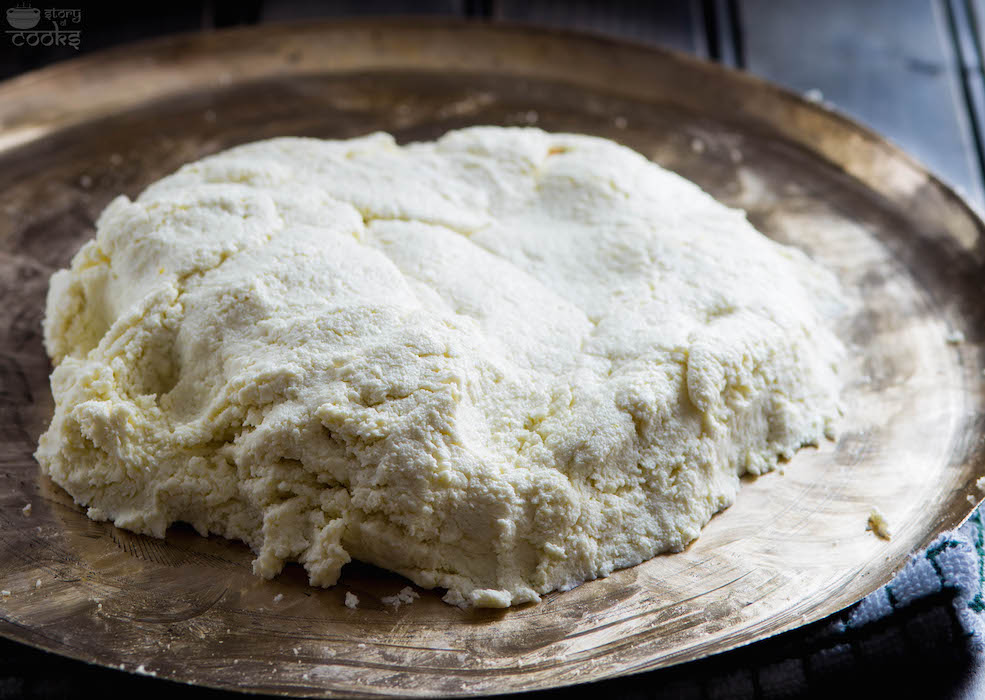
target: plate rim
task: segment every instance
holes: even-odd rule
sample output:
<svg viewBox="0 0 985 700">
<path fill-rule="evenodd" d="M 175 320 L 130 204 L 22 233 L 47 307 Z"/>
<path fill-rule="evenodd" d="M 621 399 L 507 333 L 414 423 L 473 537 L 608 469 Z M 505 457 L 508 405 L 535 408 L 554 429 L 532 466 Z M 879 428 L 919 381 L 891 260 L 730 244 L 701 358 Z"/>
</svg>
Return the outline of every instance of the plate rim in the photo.
<svg viewBox="0 0 985 700">
<path fill-rule="evenodd" d="M 358 29 L 367 32 L 409 32 L 428 30 L 488 32 L 514 38 L 554 38 L 569 42 L 588 42 L 601 49 L 627 50 L 649 56 L 650 60 L 687 64 L 692 70 L 713 74 L 722 80 L 736 82 L 843 130 L 861 135 L 870 146 L 909 166 L 982 232 L 985 225 L 979 210 L 950 184 L 894 142 L 836 108 L 808 100 L 797 93 L 749 73 L 698 58 L 683 52 L 595 32 L 502 21 L 487 23 L 455 18 L 411 17 L 338 18 L 329 20 L 277 22 L 205 32 L 186 32 L 132 42 L 62 61 L 0 82 L 0 158 L 79 123 L 172 96 L 183 90 L 166 89 L 149 96 L 133 93 L 120 103 L 96 102 L 91 110 L 73 111 L 74 93 L 49 90 L 50 84 L 79 73 L 91 73 L 88 79 L 117 70 L 121 64 L 133 64 L 162 55 L 173 55 L 190 46 L 200 56 L 229 39 L 247 39 L 262 35 L 272 37 L 296 35 L 301 30 L 306 37 L 342 30 Z M 53 643 L 48 644 L 32 630 L 5 618 L 0 619 L 0 636 L 45 651 L 87 663 L 116 668 Z M 964 523 L 985 500 L 985 495 L 971 485 L 954 499 L 959 504 L 972 497 L 965 508 L 952 508 L 922 540 L 916 552 L 925 548 L 939 535 Z M 17 102 L 24 93 L 46 92 L 56 111 L 35 121 L 17 121 Z M 871 184 L 802 134 L 803 140 L 791 139 L 871 190 Z M 722 647 L 706 658 L 796 629 L 804 623 Z M 656 666 L 648 665 L 598 676 L 592 680 L 630 675 L 686 663 L 689 659 Z M 870 593 L 888 583 L 906 564 L 908 559 L 872 579 L 868 586 Z M 248 690 L 230 685 L 161 675 L 174 682 L 226 690 Z M 577 681 L 567 680 L 558 685 L 533 684 L 528 690 L 575 685 Z M 861 599 L 863 595 L 835 611 L 811 619 L 809 623 L 837 613 Z M 326 687 L 327 696 L 359 696 Z M 297 695 L 296 691 L 262 690 L 273 695 Z M 204 83 L 188 84 L 184 89 L 201 89 Z M 244 55 L 238 43 L 231 56 Z M 160 65 L 151 65 L 151 70 L 163 70 Z M 311 74 L 338 72 L 314 70 Z M 524 692 L 510 687 L 506 692 Z M 985 473 L 985 459 L 980 465 Z"/>
</svg>

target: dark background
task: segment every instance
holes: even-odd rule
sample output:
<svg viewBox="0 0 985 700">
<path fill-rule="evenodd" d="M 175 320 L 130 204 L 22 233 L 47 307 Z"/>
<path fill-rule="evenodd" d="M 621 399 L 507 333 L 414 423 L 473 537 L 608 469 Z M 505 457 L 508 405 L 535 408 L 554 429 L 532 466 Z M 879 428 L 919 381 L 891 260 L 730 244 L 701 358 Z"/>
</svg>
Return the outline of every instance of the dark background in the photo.
<svg viewBox="0 0 985 700">
<path fill-rule="evenodd" d="M 594 31 L 683 51 L 746 70 L 802 93 L 818 90 L 828 102 L 894 140 L 978 204 L 985 202 L 983 172 L 985 113 L 985 82 L 981 28 L 985 15 L 985 0 L 378 0 L 210 0 L 142 0 L 126 4 L 34 0 L 35 7 L 82 7 L 81 48 L 33 49 L 13 47 L 5 37 L 0 37 L 0 79 L 118 44 L 179 32 L 210 31 L 240 25 L 387 14 L 467 17 L 479 21 L 513 21 Z M 2 0 L 0 9 L 15 6 L 18 0 Z"/>
<path fill-rule="evenodd" d="M 979 210 L 985 202 L 985 79 L 981 22 L 985 20 L 985 0 L 675 0 L 645 2 L 590 0 L 341 0 L 326 2 L 310 0 L 213 0 L 208 2 L 145 0 L 133 3 L 32 2 L 35 7 L 82 8 L 80 48 L 17 48 L 0 35 L 0 79 L 13 79 L 30 70 L 112 46 L 178 32 L 212 31 L 242 25 L 387 14 L 455 16 L 477 21 L 513 21 L 598 32 L 687 52 L 759 75 L 841 110 L 896 142 L 965 195 Z M 574 690 L 519 696 L 530 698 L 568 698 L 583 692 L 619 698 L 851 697 L 867 691 L 875 697 L 985 698 L 985 684 L 968 682 L 982 664 L 970 656 L 956 622 L 938 619 L 949 610 L 948 600 L 928 599 L 903 612 L 907 653 L 878 643 L 886 630 L 877 625 L 849 637 L 844 664 L 827 669 L 815 663 L 823 623 L 705 661 Z M 122 695 L 217 699 L 235 696 L 89 666 L 0 640 L 0 698 L 118 697 Z M 799 664 L 788 683 L 768 683 L 791 664 Z M 17 5 L 8 0 L 0 10 Z"/>
</svg>

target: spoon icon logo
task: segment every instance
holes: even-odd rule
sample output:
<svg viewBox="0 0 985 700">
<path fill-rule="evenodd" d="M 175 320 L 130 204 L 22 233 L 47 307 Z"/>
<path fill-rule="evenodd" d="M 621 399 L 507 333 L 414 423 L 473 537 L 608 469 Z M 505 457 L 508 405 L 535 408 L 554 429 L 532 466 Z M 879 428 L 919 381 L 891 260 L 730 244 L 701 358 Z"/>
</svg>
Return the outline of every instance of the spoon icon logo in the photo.
<svg viewBox="0 0 985 700">
<path fill-rule="evenodd" d="M 40 11 L 36 8 L 21 4 L 16 7 L 6 9 L 6 18 L 9 25 L 18 30 L 26 30 L 34 28 L 40 20 Z"/>
</svg>

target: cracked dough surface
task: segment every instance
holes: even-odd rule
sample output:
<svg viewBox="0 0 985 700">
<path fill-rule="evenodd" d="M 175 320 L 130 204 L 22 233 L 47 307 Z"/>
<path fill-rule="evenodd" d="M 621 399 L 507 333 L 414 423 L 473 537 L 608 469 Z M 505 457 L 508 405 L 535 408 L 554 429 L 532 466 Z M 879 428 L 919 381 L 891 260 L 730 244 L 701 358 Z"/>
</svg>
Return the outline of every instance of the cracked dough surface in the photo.
<svg viewBox="0 0 985 700">
<path fill-rule="evenodd" d="M 160 538 L 175 520 L 251 545 L 256 573 L 271 578 L 292 560 L 304 565 L 314 586 L 331 586 L 351 558 L 397 571 L 423 587 L 446 587 L 448 603 L 498 607 L 525 602 L 687 545 L 714 513 L 733 503 L 742 473 L 760 474 L 826 434 L 838 412 L 836 364 L 841 348 L 823 320 L 839 299 L 834 278 L 798 251 L 775 243 L 691 183 L 608 140 L 529 129 L 478 127 L 448 133 L 438 141 L 400 147 L 385 133 L 345 141 L 281 138 L 242 146 L 190 164 L 148 188 L 135 202 L 119 196 L 100 216 L 97 235 L 51 281 L 44 328 L 57 410 L 36 454 L 43 469 L 95 518 Z"/>
</svg>

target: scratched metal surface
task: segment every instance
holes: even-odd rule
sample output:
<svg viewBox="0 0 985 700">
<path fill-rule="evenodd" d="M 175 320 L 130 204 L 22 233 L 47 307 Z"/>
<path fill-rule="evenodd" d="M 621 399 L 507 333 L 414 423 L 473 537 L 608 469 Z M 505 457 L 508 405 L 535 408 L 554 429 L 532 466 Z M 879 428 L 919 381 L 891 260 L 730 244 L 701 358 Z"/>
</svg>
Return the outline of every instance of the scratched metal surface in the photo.
<svg viewBox="0 0 985 700">
<path fill-rule="evenodd" d="M 170 39 L 95 55 L 19 78 L 0 86 L 0 530 L 1 634 L 58 653 L 107 665 L 142 666 L 160 676 L 211 686 L 310 696 L 482 694 L 552 687 L 679 663 L 739 646 L 829 615 L 886 582 L 910 552 L 965 518 L 980 499 L 974 481 L 985 474 L 982 287 L 985 280 L 983 226 L 962 201 L 901 152 L 864 129 L 762 82 L 684 57 L 605 39 L 500 26 L 366 22 L 269 27 Z M 734 507 L 715 517 L 692 547 L 510 611 L 464 611 L 444 605 L 435 592 L 395 611 L 380 602 L 407 582 L 371 567 L 352 565 L 334 589 L 311 590 L 296 567 L 270 582 L 252 577 L 247 547 L 175 527 L 162 542 L 89 521 L 65 493 L 39 475 L 31 454 L 52 410 L 39 327 L 48 277 L 92 234 L 95 216 L 119 192 L 132 195 L 182 163 L 245 141 L 286 134 L 346 137 L 385 128 L 403 141 L 435 137 L 449 129 L 476 123 L 524 124 L 609 136 L 698 182 L 724 202 L 743 207 L 766 234 L 802 248 L 831 267 L 862 303 L 838 330 L 851 349 L 845 368 L 846 414 L 838 441 L 802 451 L 779 472 L 746 482 Z M 890 543 L 864 531 L 871 507 L 880 506 L 896 528 Z M 357 611 L 342 604 L 349 590 L 361 598 Z"/>
</svg>

